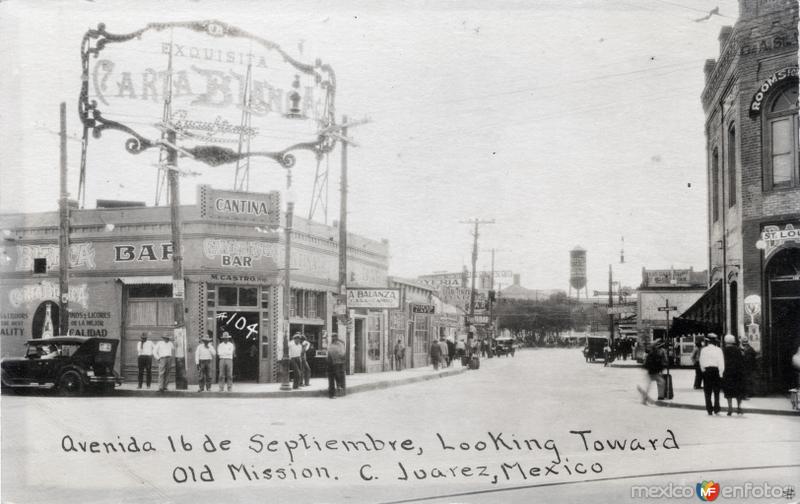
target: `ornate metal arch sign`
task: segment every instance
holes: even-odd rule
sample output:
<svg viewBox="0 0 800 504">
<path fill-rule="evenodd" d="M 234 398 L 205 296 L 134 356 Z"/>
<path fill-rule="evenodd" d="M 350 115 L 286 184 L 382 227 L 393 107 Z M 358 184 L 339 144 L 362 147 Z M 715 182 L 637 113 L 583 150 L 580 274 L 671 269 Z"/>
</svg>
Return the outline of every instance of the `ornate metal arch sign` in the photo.
<svg viewBox="0 0 800 504">
<path fill-rule="evenodd" d="M 306 149 L 320 154 L 331 150 L 336 140 L 328 134 L 334 125 L 335 75 L 331 67 L 320 62 L 305 64 L 294 59 L 276 44 L 221 22 L 208 20 L 196 22 L 152 23 L 141 29 L 127 34 L 110 34 L 103 23 L 85 34 L 81 47 L 82 65 L 82 85 L 78 111 L 84 125 L 98 139 L 105 130 L 116 130 L 126 134 L 125 148 L 133 154 L 158 146 L 165 130 L 174 130 L 181 152 L 212 165 L 220 165 L 250 156 L 270 157 L 289 168 L 295 161 L 291 151 Z"/>
</svg>

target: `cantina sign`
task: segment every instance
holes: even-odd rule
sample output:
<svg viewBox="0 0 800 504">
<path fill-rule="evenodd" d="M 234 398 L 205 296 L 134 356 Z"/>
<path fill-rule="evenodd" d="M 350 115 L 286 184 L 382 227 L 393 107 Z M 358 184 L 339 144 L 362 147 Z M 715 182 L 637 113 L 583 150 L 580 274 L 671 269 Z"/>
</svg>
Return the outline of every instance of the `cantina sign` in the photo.
<svg viewBox="0 0 800 504">
<path fill-rule="evenodd" d="M 83 124 L 98 138 L 105 129 L 118 130 L 129 136 L 124 145 L 129 152 L 136 153 L 159 145 L 164 131 L 174 131 L 180 152 L 212 165 L 228 163 L 250 156 L 271 157 L 287 168 L 296 162 L 290 151 L 306 149 L 321 153 L 333 148 L 333 136 L 327 135 L 334 123 L 335 77 L 332 68 L 318 60 L 312 64 L 299 62 L 276 44 L 221 22 L 208 20 L 196 22 L 152 23 L 137 31 L 121 34 L 108 32 L 104 24 L 86 32 L 82 45 L 83 81 L 80 98 L 80 113 Z M 164 119 L 164 105 L 169 100 L 171 114 Z"/>
<path fill-rule="evenodd" d="M 276 191 L 265 193 L 255 193 L 219 190 L 214 189 L 207 185 L 200 185 L 198 189 L 198 198 L 201 208 L 201 217 L 210 219 L 244 221 L 253 223 L 259 226 L 275 229 L 280 226 L 280 194 Z"/>
</svg>

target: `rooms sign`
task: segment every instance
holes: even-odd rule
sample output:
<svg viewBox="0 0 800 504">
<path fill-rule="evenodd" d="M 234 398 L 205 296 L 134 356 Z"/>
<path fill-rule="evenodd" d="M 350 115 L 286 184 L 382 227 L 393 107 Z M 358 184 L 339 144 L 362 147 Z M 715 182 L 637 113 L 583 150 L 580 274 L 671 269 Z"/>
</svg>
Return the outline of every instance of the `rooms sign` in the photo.
<svg viewBox="0 0 800 504">
<path fill-rule="evenodd" d="M 151 23 L 135 32 L 120 34 L 108 32 L 104 24 L 86 32 L 81 46 L 83 82 L 80 97 L 80 113 L 83 124 L 98 138 L 104 130 L 118 130 L 128 135 L 125 145 L 128 152 L 137 153 L 159 145 L 164 132 L 174 132 L 180 152 L 212 165 L 228 163 L 249 156 L 271 157 L 287 168 L 296 162 L 290 151 L 306 149 L 321 153 L 333 148 L 334 138 L 328 134 L 334 123 L 335 78 L 332 68 L 318 60 L 312 64 L 299 62 L 274 43 L 222 22 L 209 20 L 196 22 Z M 165 117 L 165 103 L 169 103 L 169 115 Z"/>
</svg>

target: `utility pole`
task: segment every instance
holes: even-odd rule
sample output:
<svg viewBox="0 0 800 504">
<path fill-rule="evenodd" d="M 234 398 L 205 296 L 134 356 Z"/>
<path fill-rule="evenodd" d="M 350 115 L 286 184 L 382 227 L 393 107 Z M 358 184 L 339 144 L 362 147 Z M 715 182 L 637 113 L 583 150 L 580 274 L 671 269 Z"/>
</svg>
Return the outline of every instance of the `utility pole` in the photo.
<svg viewBox="0 0 800 504">
<path fill-rule="evenodd" d="M 291 316 L 291 260 L 291 237 L 293 226 L 294 200 L 291 188 L 291 171 L 287 167 L 287 188 L 286 199 L 287 207 L 285 221 L 285 239 L 284 262 L 285 269 L 284 276 L 284 325 L 282 347 L 282 358 L 279 365 L 281 383 L 280 390 L 285 391 L 292 390 L 289 380 L 289 370 L 290 366 L 289 351 L 290 324 Z"/>
<path fill-rule="evenodd" d="M 613 308 L 613 287 L 612 266 L 613 265 L 609 264 L 608 294 L 608 304 L 609 308 Z M 610 344 L 613 344 L 614 336 L 614 316 L 610 309 L 609 312 L 609 340 Z"/>
<path fill-rule="evenodd" d="M 67 335 L 69 328 L 68 296 L 69 290 L 68 284 L 69 272 L 69 236 L 70 232 L 67 184 L 67 143 L 66 120 L 66 102 L 61 102 L 60 107 L 60 187 L 59 210 L 60 225 L 59 256 L 59 282 L 60 286 L 58 335 Z"/>
<path fill-rule="evenodd" d="M 494 224 L 496 220 L 481 220 L 477 218 L 460 222 L 464 224 L 474 224 L 473 238 L 472 263 L 472 273 L 469 308 L 469 317 L 466 325 L 469 326 L 469 321 L 470 319 L 474 320 L 475 287 L 476 273 L 476 266 L 478 255 L 478 247 L 479 225 L 484 224 Z"/>
<path fill-rule="evenodd" d="M 347 281 L 347 196 L 348 187 L 347 166 L 347 134 L 348 130 L 347 125 L 348 117 L 344 115 L 342 119 L 341 162 L 340 189 L 339 246 L 339 302 L 345 305 L 344 312 L 339 314 L 338 323 L 338 331 L 345 344 L 348 357 L 347 361 L 347 373 L 349 374 L 350 361 L 349 357 L 350 345 L 350 340 L 348 336 L 349 320 L 349 314 L 346 305 L 347 293 L 346 289 Z M 344 334 L 341 333 L 344 328 Z"/>
<path fill-rule="evenodd" d="M 177 167 L 176 131 L 171 127 L 167 134 L 168 148 L 167 163 L 170 197 L 171 222 L 173 270 L 173 289 L 174 332 L 176 347 L 175 372 L 176 390 L 188 390 L 188 384 L 186 374 L 186 365 L 187 343 L 184 313 L 184 281 L 182 263 L 182 245 L 181 228 L 182 224 L 180 210 L 179 181 L 179 174 Z"/>
</svg>

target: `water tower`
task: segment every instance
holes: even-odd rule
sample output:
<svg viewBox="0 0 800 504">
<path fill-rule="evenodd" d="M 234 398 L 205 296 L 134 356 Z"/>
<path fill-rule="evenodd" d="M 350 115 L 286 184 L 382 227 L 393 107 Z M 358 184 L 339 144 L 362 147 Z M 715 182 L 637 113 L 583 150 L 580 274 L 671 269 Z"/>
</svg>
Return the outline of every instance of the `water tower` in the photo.
<svg viewBox="0 0 800 504">
<path fill-rule="evenodd" d="M 570 251 L 570 288 L 569 292 L 571 296 L 571 290 L 575 288 L 577 298 L 579 299 L 581 290 L 583 289 L 587 298 L 588 298 L 588 293 L 586 271 L 586 250 L 577 245 L 575 248 Z"/>
</svg>

